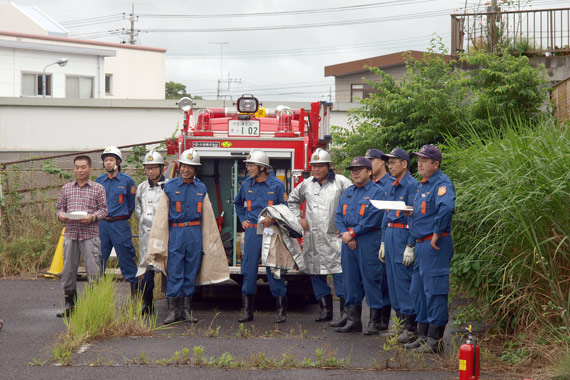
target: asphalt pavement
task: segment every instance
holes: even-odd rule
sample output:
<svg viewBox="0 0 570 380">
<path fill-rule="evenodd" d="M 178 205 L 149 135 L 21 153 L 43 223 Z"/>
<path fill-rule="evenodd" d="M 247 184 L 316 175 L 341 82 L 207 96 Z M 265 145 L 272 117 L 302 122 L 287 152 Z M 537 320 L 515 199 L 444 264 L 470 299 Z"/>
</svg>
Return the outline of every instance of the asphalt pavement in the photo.
<svg viewBox="0 0 570 380">
<path fill-rule="evenodd" d="M 0 281 L 0 318 L 5 322 L 0 334 L 0 379 L 98 379 L 112 377 L 116 379 L 150 379 L 186 376 L 197 376 L 204 379 L 265 379 L 269 378 L 292 379 L 336 378 L 365 379 L 458 379 L 456 359 L 452 354 L 416 356 L 397 350 L 384 350 L 386 338 L 378 336 L 365 336 L 359 333 L 339 334 L 326 323 L 313 322 L 319 306 L 302 298 L 290 297 L 286 323 L 275 324 L 275 303 L 263 285 L 256 300 L 254 321 L 240 325 L 237 320 L 241 303 L 239 286 L 231 285 L 205 289 L 202 297 L 194 302 L 194 314 L 199 320 L 197 324 L 183 323 L 157 329 L 153 337 L 127 337 L 96 342 L 73 354 L 70 367 L 62 367 L 51 361 L 51 349 L 58 335 L 66 330 L 63 321 L 55 316 L 64 298 L 59 280 L 4 280 Z M 198 346 L 203 348 L 202 360 L 214 362 L 217 366 L 200 366 L 177 359 L 188 348 L 190 358 Z M 159 322 L 166 317 L 166 300 L 160 299 L 155 304 Z M 262 363 L 261 358 L 282 362 L 269 369 L 256 368 L 253 363 Z M 319 357 L 325 368 L 302 368 L 299 363 L 307 361 L 314 363 L 319 362 Z M 241 368 L 223 368 L 224 359 L 229 363 L 247 363 Z M 124 297 L 128 297 L 129 285 L 121 282 L 120 290 Z M 364 310 L 362 323 L 367 323 L 368 310 Z M 482 379 L 500 378 L 493 375 L 483 375 Z M 453 351 L 447 337 L 447 352 Z M 335 301 L 335 314 L 339 311 Z"/>
</svg>

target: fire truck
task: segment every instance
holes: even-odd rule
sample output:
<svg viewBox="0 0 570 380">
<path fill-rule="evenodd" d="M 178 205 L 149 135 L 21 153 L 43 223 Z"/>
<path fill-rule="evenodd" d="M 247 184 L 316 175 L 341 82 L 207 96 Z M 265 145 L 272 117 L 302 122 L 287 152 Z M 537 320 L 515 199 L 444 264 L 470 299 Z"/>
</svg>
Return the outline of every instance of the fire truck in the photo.
<svg viewBox="0 0 570 380">
<path fill-rule="evenodd" d="M 212 204 L 228 260 L 231 278 L 240 282 L 240 268 L 243 245 L 243 232 L 232 204 L 241 183 L 247 176 L 244 160 L 252 149 L 257 148 L 267 153 L 276 176 L 283 181 L 287 194 L 302 181 L 309 176 L 310 170 L 309 162 L 312 153 L 317 147 L 325 148 L 330 142 L 329 127 L 332 104 L 322 101 L 311 103 L 309 110 L 279 106 L 273 109 L 262 108 L 260 102 L 252 95 L 243 95 L 235 102 L 234 107 L 222 108 L 210 108 L 194 110 L 194 103 L 190 98 L 184 97 L 178 101 L 178 107 L 184 115 L 183 127 L 179 135 L 166 141 L 167 154 L 178 156 L 187 149 L 193 148 L 200 153 L 202 166 L 197 176 L 206 184 Z M 166 172 L 174 173 L 176 163 L 171 163 Z M 265 268 L 259 268 L 259 277 L 265 277 Z"/>
</svg>

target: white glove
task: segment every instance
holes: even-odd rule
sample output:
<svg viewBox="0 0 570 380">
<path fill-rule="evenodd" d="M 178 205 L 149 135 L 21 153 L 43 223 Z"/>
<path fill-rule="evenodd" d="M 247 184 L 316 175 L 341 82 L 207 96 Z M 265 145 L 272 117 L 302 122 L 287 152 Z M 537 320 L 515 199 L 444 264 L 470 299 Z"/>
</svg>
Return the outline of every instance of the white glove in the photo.
<svg viewBox="0 0 570 380">
<path fill-rule="evenodd" d="M 414 261 L 414 254 L 415 248 L 412 246 L 407 245 L 403 253 L 403 256 L 402 263 L 404 266 L 408 266 L 412 264 Z"/>
<path fill-rule="evenodd" d="M 385 263 L 385 247 L 384 242 L 382 242 L 380 248 L 378 255 L 379 260 L 383 263 Z"/>
</svg>

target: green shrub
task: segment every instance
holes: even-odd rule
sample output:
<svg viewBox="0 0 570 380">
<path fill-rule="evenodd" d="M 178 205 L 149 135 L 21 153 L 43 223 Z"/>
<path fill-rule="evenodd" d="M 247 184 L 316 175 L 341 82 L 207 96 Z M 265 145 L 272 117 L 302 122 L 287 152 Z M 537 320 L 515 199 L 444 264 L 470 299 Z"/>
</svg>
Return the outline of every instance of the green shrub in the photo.
<svg viewBox="0 0 570 380">
<path fill-rule="evenodd" d="M 480 305 L 490 320 L 498 323 L 498 327 L 507 333 L 521 328 L 565 326 L 570 325 L 570 211 L 570 170 L 568 164 L 570 153 L 570 134 L 566 127 L 558 128 L 552 119 L 544 118 L 535 125 L 515 117 L 501 133 L 484 139 L 475 130 L 470 133 L 468 144 L 462 146 L 457 140 L 451 138 L 442 169 L 454 180 L 457 195 L 453 234 L 455 242 L 455 253 L 452 263 L 452 279 L 457 289 L 467 291 L 480 300 Z"/>
</svg>

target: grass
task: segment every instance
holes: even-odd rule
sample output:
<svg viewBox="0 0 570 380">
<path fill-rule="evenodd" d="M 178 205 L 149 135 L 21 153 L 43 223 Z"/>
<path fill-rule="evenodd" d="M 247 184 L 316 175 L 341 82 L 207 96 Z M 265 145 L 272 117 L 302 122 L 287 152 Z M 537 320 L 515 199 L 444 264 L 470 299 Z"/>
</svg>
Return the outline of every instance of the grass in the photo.
<svg viewBox="0 0 570 380">
<path fill-rule="evenodd" d="M 471 129 L 466 144 L 450 139 L 442 170 L 454 180 L 457 195 L 453 234 L 455 243 L 455 254 L 452 264 L 452 280 L 457 291 L 466 291 L 474 297 L 477 313 L 505 342 L 502 355 L 506 363 L 513 365 L 530 365 L 534 363 L 554 365 L 559 354 L 568 352 L 570 317 L 570 214 L 567 209 L 570 204 L 570 171 L 568 165 L 570 154 L 570 134 L 567 126 L 558 127 L 553 119 L 545 118 L 533 125 L 514 118 L 500 134 L 482 136 Z"/>
<path fill-rule="evenodd" d="M 89 284 L 79 293 L 75 309 L 68 320 L 64 319 L 67 330 L 59 336 L 52 350 L 52 359 L 62 365 L 70 365 L 72 360 L 72 353 L 84 345 L 88 343 L 113 337 L 134 336 L 146 336 L 153 335 L 156 325 L 156 317 L 153 315 L 149 317 L 144 317 L 140 315 L 141 305 L 140 299 L 135 302 L 129 297 L 125 300 L 119 300 L 117 284 L 111 276 L 104 276 L 97 283 Z"/>
</svg>

